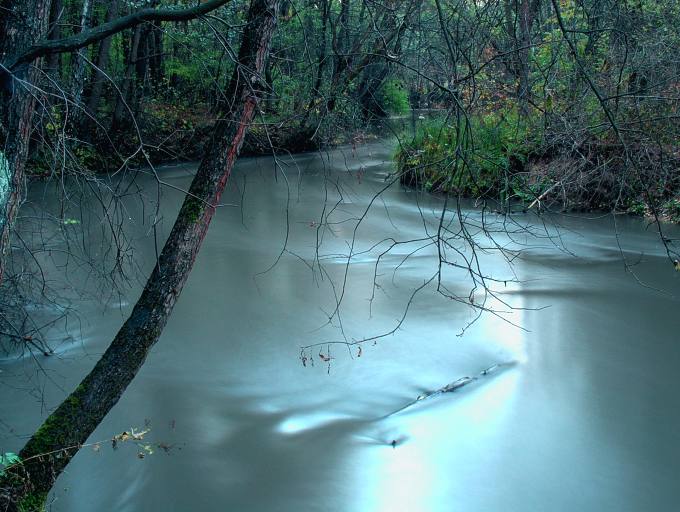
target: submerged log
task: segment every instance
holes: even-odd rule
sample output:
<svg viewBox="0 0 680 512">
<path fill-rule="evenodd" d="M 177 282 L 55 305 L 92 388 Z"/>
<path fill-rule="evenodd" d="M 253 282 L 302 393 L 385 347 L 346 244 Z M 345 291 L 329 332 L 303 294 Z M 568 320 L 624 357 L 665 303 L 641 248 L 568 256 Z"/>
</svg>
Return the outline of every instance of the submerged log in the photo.
<svg viewBox="0 0 680 512">
<path fill-rule="evenodd" d="M 435 390 L 426 392 L 420 395 L 414 400 L 383 417 L 384 418 L 397 414 L 427 399 L 433 398 L 448 393 L 452 393 L 481 379 L 497 372 L 504 368 L 513 366 L 516 362 L 507 362 L 503 363 L 498 363 L 486 368 L 474 376 L 464 376 L 442 387 Z"/>
</svg>

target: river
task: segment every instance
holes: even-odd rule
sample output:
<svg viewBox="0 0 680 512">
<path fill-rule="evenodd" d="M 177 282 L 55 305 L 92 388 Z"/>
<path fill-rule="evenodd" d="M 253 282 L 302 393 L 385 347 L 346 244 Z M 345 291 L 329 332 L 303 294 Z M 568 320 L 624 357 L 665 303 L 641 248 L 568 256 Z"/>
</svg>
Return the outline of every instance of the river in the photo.
<svg viewBox="0 0 680 512">
<path fill-rule="evenodd" d="M 540 217 L 518 214 L 508 218 L 463 205 L 460 212 L 481 247 L 476 253 L 493 296 L 472 290 L 468 274 L 459 268 L 444 264 L 441 284 L 460 301 L 435 293 L 438 264 L 437 247 L 427 243 L 436 235 L 444 199 L 387 184 L 393 146 L 376 142 L 323 153 L 282 157 L 276 170 L 272 158 L 241 158 L 187 284 L 165 330 L 136 379 L 90 439 L 91 444 L 130 429 L 149 430 L 142 444 L 126 442 L 113 451 L 110 442 L 84 447 L 60 477 L 50 497 L 52 511 L 386 511 L 611 511 L 676 510 L 680 499 L 680 299 L 680 273 L 674 271 L 653 228 L 640 219 L 591 215 Z M 88 266 L 55 250 L 40 256 L 52 287 L 75 296 L 71 318 L 48 331 L 56 355 L 38 360 L 45 372 L 38 372 L 32 358 L 2 361 L 0 451 L 17 451 L 47 413 L 92 367 L 115 333 L 140 290 L 140 279 L 153 264 L 154 248 L 151 226 L 158 184 L 151 174 L 142 174 L 135 183 L 145 195 L 124 197 L 124 214 L 117 218 L 131 242 L 124 260 L 141 268 L 119 295 Z M 187 165 L 157 169 L 164 183 L 159 212 L 159 240 L 168 232 L 181 200 L 194 168 Z M 71 250 L 100 257 L 102 234 L 98 221 L 85 218 L 65 225 L 81 243 Z M 33 184 L 25 211 L 59 210 L 54 185 Z M 452 238 L 449 261 L 459 264 L 473 255 L 464 242 Z M 414 400 L 466 376 L 479 378 L 456 391 Z M 496 245 L 477 228 L 483 220 L 492 232 L 505 223 L 515 234 L 491 233 Z M 451 234 L 459 230 L 456 209 L 444 218 Z M 490 309 L 477 319 L 469 299 Z M 358 347 L 353 341 L 378 336 Z M 486 375 L 479 373 L 496 364 L 503 364 Z M 94 199 L 84 210 L 97 211 Z"/>
</svg>

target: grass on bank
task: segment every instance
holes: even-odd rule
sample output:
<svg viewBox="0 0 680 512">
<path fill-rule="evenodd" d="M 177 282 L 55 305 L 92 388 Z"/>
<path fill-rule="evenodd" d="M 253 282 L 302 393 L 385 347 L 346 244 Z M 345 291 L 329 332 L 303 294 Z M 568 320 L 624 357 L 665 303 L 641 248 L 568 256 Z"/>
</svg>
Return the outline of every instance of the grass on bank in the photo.
<svg viewBox="0 0 680 512">
<path fill-rule="evenodd" d="M 626 141 L 626 152 L 609 130 L 580 129 L 578 136 L 567 139 L 556 134 L 543 116 L 520 117 L 515 110 L 501 110 L 491 113 L 472 114 L 465 117 L 442 116 L 420 121 L 412 138 L 400 146 L 395 157 L 402 184 L 427 190 L 470 198 L 496 201 L 501 205 L 519 204 L 521 208 L 546 207 L 572 211 L 603 210 L 661 217 L 672 222 L 680 222 L 680 151 L 676 140 L 661 147 L 652 133 L 646 130 L 647 138 L 639 136 Z M 601 125 L 595 118 L 582 123 L 585 127 Z"/>
</svg>

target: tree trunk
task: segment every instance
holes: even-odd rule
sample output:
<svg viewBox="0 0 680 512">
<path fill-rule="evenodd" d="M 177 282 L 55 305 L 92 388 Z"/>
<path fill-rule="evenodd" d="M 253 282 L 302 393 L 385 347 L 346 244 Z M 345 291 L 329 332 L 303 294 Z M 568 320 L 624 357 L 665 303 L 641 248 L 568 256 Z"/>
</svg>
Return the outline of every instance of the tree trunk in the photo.
<svg viewBox="0 0 680 512">
<path fill-rule="evenodd" d="M 126 67 L 123 83 L 120 89 L 120 93 L 117 98 L 111 125 L 111 131 L 115 132 L 122 122 L 127 109 L 131 108 L 132 86 L 134 81 L 133 76 L 135 69 L 135 62 L 137 58 L 141 35 L 143 28 L 141 24 L 134 29 L 129 52 L 127 56 Z"/>
<path fill-rule="evenodd" d="M 4 69 L 0 72 L 0 284 L 4 275 L 11 228 L 16 217 L 21 200 L 25 166 L 31 131 L 31 123 L 35 105 L 35 91 L 26 89 L 25 83 L 35 83 L 40 71 L 38 62 L 34 66 L 23 65 L 13 70 L 12 75 Z M 0 62 L 8 62 L 24 51 L 40 36 L 46 32 L 50 9 L 50 0 L 2 0 L 0 7 L 4 13 L 0 16 Z"/>
<path fill-rule="evenodd" d="M 87 48 L 80 48 L 74 56 L 75 62 L 73 89 L 74 101 L 76 105 L 80 104 L 85 84 L 85 68 L 86 64 L 85 59 L 87 52 Z M 81 33 L 86 31 L 90 27 L 91 11 L 91 0 L 84 0 L 83 2 L 80 29 Z M 79 117 L 79 111 L 76 111 L 76 117 Z"/>
<path fill-rule="evenodd" d="M 226 96 L 234 99 L 227 111 L 220 116 L 197 173 L 155 267 L 131 314 L 94 368 L 75 390 L 46 420 L 20 452 L 21 464 L 9 469 L 0 480 L 0 511 L 39 510 L 58 476 L 88 437 L 116 403 L 143 364 L 149 351 L 158 339 L 187 279 L 241 147 L 247 129 L 253 118 L 260 92 L 257 88 L 268 53 L 280 0 L 252 0 L 239 52 L 239 64 L 235 69 Z"/>
<path fill-rule="evenodd" d="M 137 51 L 135 66 L 136 84 L 134 89 L 136 93 L 132 97 L 135 101 L 135 112 L 139 111 L 137 102 L 141 102 L 149 91 L 149 60 L 152 50 L 150 47 L 151 39 L 151 27 L 145 24 L 142 28 Z"/>
<path fill-rule="evenodd" d="M 363 72 L 362 79 L 359 87 L 358 100 L 364 120 L 386 117 L 390 114 L 385 111 L 384 107 L 378 97 L 378 93 L 391 72 L 389 59 L 388 61 L 372 63 L 366 66 Z M 422 0 L 417 0 L 408 13 L 403 23 L 399 24 L 394 16 L 390 16 L 386 18 L 386 25 L 389 31 L 396 31 L 396 37 L 390 53 L 398 57 L 402 51 L 402 40 L 408 26 L 407 22 L 411 14 L 419 10 Z M 394 2 L 389 6 L 396 10 L 398 4 Z M 381 42 L 379 39 L 376 44 Z"/>
<path fill-rule="evenodd" d="M 329 0 L 321 0 L 322 10 L 321 43 L 318 52 L 318 60 L 316 77 L 312 88 L 309 102 L 305 111 L 304 118 L 300 124 L 303 127 L 307 126 L 309 118 L 313 110 L 318 107 L 317 103 L 321 95 L 321 89 L 323 81 L 323 74 L 325 65 L 327 58 L 327 28 L 330 12 L 330 5 Z"/>
<path fill-rule="evenodd" d="M 136 93 L 134 96 L 135 100 L 135 112 L 140 111 L 139 106 L 143 100 L 151 92 L 151 82 L 154 72 L 153 68 L 155 59 L 156 47 L 156 40 L 155 33 L 159 28 L 153 24 L 147 24 L 143 26 L 138 47 L 136 60 L 135 64 L 136 80 L 137 85 L 135 89 Z M 152 0 L 150 6 L 155 8 L 159 5 L 159 0 Z"/>
<path fill-rule="evenodd" d="M 152 26 L 152 43 L 153 52 L 151 60 L 151 75 L 154 87 L 157 88 L 160 86 L 164 76 L 163 71 L 164 54 L 163 35 L 163 31 L 160 23 L 154 23 Z"/>
<path fill-rule="evenodd" d="M 61 18 L 63 14 L 63 4 L 62 0 L 53 0 L 52 2 L 49 23 L 49 29 L 48 38 L 52 40 L 56 40 L 61 38 Z M 47 57 L 45 67 L 48 72 L 52 73 L 55 77 L 59 78 L 59 69 L 61 61 L 61 54 L 52 54 Z"/>
<path fill-rule="evenodd" d="M 363 117 L 366 121 L 377 118 L 383 118 L 389 115 L 384 108 L 378 97 L 379 91 L 389 74 L 389 66 L 385 63 L 374 63 L 368 65 L 364 70 L 358 90 L 358 102 L 361 108 L 361 112 Z"/>
<path fill-rule="evenodd" d="M 349 46 L 349 26 L 350 0 L 342 0 L 341 5 L 341 10 L 336 20 L 332 25 L 332 47 L 334 55 L 334 63 L 331 84 L 339 84 L 343 73 L 348 69 L 351 64 L 352 57 Z M 331 112 L 335 109 L 337 98 L 339 91 L 332 86 L 326 102 L 327 111 Z M 363 37 L 358 39 L 354 46 L 358 47 L 363 41 Z M 340 29 L 338 32 L 338 25 L 340 25 Z"/>
<path fill-rule="evenodd" d="M 518 13 L 520 38 L 518 42 L 519 49 L 518 54 L 518 94 L 519 108 L 521 116 L 525 118 L 529 115 L 529 103 L 531 98 L 529 57 L 532 41 L 531 33 L 536 15 L 540 5 L 540 0 L 521 0 Z"/>
<path fill-rule="evenodd" d="M 98 52 L 96 63 L 97 69 L 94 70 L 93 75 L 92 86 L 88 100 L 87 106 L 87 110 L 92 116 L 96 116 L 101 99 L 102 91 L 105 79 L 104 74 L 107 70 L 109 60 L 112 41 L 112 35 L 101 41 Z M 115 19 L 118 15 L 118 0 L 110 0 L 105 21 L 107 23 Z M 88 121 L 87 125 L 92 125 Z"/>
<path fill-rule="evenodd" d="M 380 59 L 380 55 L 387 57 L 391 46 L 396 42 L 393 51 L 400 50 L 400 39 L 408 26 L 412 15 L 419 10 L 422 0 L 411 0 L 405 8 L 403 17 L 398 25 L 393 19 L 387 19 L 381 28 L 372 48 L 358 62 L 346 61 L 347 67 L 339 69 L 336 64 L 331 81 L 326 101 L 326 112 L 332 113 L 337 105 L 337 100 L 349 86 L 363 71 L 368 65 Z M 355 42 L 348 54 L 352 55 L 358 54 L 365 39 L 361 36 Z M 396 8 L 391 11 L 384 16 L 388 17 L 397 15 Z M 334 50 L 337 56 L 336 36 L 333 32 Z"/>
</svg>

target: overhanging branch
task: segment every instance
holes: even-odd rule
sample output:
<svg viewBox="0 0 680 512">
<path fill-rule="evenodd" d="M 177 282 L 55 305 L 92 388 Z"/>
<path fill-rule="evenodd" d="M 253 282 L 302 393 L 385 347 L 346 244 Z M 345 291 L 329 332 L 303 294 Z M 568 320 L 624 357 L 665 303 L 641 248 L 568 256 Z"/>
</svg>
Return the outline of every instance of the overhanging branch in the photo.
<svg viewBox="0 0 680 512">
<path fill-rule="evenodd" d="M 210 0 L 193 7 L 182 9 L 161 9 L 147 8 L 98 26 L 67 38 L 55 40 L 43 40 L 33 45 L 25 52 L 18 56 L 5 67 L 11 71 L 24 64 L 28 64 L 38 58 L 52 54 L 71 52 L 102 40 L 117 33 L 145 22 L 154 22 L 167 21 L 174 22 L 185 21 L 202 16 L 228 3 L 231 0 Z"/>
</svg>

